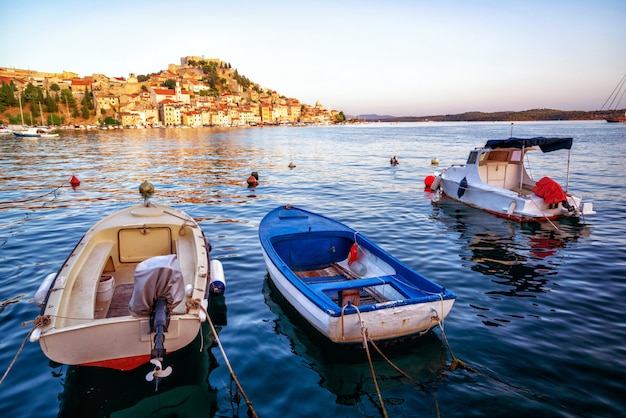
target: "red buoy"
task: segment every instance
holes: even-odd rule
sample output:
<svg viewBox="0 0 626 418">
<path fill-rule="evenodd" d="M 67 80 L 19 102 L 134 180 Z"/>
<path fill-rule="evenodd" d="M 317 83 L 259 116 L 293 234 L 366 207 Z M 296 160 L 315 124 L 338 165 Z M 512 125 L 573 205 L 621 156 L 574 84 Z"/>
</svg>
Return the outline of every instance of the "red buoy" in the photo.
<svg viewBox="0 0 626 418">
<path fill-rule="evenodd" d="M 248 187 L 255 187 L 258 185 L 258 181 L 257 178 L 252 175 L 247 179 Z"/>
<path fill-rule="evenodd" d="M 435 176 L 431 175 L 428 175 L 424 180 L 424 184 L 428 187 L 430 188 L 433 183 L 435 179 Z"/>
<path fill-rule="evenodd" d="M 77 186 L 80 185 L 80 181 L 77 177 L 73 176 L 72 177 L 69 183 L 73 186 Z"/>
</svg>

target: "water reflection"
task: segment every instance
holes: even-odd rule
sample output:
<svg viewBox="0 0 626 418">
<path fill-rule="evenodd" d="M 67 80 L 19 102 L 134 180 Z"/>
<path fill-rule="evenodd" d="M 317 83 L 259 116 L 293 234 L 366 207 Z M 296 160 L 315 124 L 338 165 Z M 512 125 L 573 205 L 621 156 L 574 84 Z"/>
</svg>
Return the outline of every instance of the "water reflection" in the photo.
<svg viewBox="0 0 626 418">
<path fill-rule="evenodd" d="M 181 350 L 167 355 L 165 362 L 173 368 L 173 374 L 159 381 L 158 392 L 153 382 L 146 382 L 145 375 L 155 368 L 149 363 L 126 372 L 94 367 L 66 366 L 50 363 L 54 369 L 53 374 L 63 379 L 63 391 L 59 394 L 60 405 L 58 417 L 126 417 L 133 418 L 150 416 L 191 417 L 204 416 L 213 418 L 218 410 L 217 396 L 218 390 L 209 383 L 209 375 L 219 364 L 212 351 L 216 344 L 209 325 L 205 321 L 202 325 L 202 331 L 191 344 Z M 220 301 L 213 300 L 212 316 L 225 324 L 225 305 Z M 233 416 L 239 414 L 233 410 Z M 62 371 L 67 367 L 64 375 Z"/>
<path fill-rule="evenodd" d="M 262 288 L 266 304 L 277 317 L 275 324 L 275 332 L 286 336 L 289 340 L 292 352 L 305 359 L 310 368 L 319 374 L 320 378 L 318 384 L 335 395 L 337 404 L 346 405 L 362 405 L 364 400 L 376 403 L 376 389 L 365 350 L 360 345 L 347 349 L 343 349 L 327 341 L 310 326 L 286 301 L 267 277 Z M 401 343 L 388 346 L 378 346 L 381 350 L 397 367 L 410 376 L 414 381 L 404 377 L 384 360 L 374 349 L 370 348 L 377 381 L 381 392 L 400 386 L 412 387 L 416 390 L 431 394 L 435 386 L 445 376 L 446 366 L 446 349 L 437 335 L 432 331 L 423 336 Z"/>
<path fill-rule="evenodd" d="M 559 268 L 562 263 L 561 250 L 577 243 L 580 238 L 589 238 L 592 228 L 573 219 L 564 219 L 553 223 L 545 222 L 531 222 L 521 223 L 509 221 L 467 206 L 449 199 L 444 198 L 433 205 L 433 211 L 430 218 L 440 223 L 449 231 L 458 233 L 461 240 L 466 243 L 460 256 L 463 260 L 470 261 L 470 269 L 492 278 L 492 282 L 506 287 L 491 290 L 487 293 L 519 297 L 534 297 L 533 294 L 545 292 L 547 283 L 550 277 L 558 273 Z"/>
<path fill-rule="evenodd" d="M 254 198 L 247 188 L 246 179 L 250 171 L 258 168 L 250 165 L 264 157 L 263 152 L 241 132 L 231 131 L 225 134 L 215 130 L 200 130 L 167 130 L 167 139 L 160 130 L 136 130 L 85 132 L 77 131 L 63 133 L 62 140 L 26 142 L 17 138 L 8 138 L 3 142 L 0 157 L 0 191 L 3 195 L 3 202 L 19 206 L 26 199 L 35 201 L 31 205 L 54 200 L 57 205 L 65 207 L 65 200 L 82 201 L 105 200 L 109 201 L 136 200 L 136 187 L 145 180 L 152 182 L 156 189 L 157 195 L 174 203 L 185 203 L 198 204 L 245 203 Z M 71 190 L 69 180 L 74 175 L 81 180 L 81 185 Z M 63 187 L 56 196 L 50 191 Z"/>
</svg>

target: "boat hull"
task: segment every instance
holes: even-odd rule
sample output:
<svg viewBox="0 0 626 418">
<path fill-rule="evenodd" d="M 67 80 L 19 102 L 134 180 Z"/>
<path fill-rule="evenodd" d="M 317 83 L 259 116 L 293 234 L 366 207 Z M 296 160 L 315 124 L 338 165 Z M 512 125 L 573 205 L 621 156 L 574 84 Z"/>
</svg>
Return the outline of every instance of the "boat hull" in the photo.
<svg viewBox="0 0 626 418">
<path fill-rule="evenodd" d="M 31 336 L 31 341 L 39 341 L 43 353 L 53 361 L 63 364 L 97 366 L 125 370 L 132 369 L 150 360 L 155 334 L 151 329 L 149 316 L 130 312 L 130 301 L 137 291 L 138 282 L 135 278 L 135 268 L 143 261 L 160 257 L 172 257 L 177 260 L 184 285 L 178 301 L 173 303 L 169 322 L 164 333 L 166 352 L 177 351 L 192 342 L 200 330 L 202 321 L 206 320 L 205 308 L 210 278 L 210 263 L 208 249 L 203 233 L 195 221 L 185 213 L 165 206 L 149 204 L 133 206 L 106 217 L 91 228 L 79 242 L 47 289 L 37 326 Z M 107 292 L 102 290 L 103 278 L 114 278 L 113 290 Z"/>
<path fill-rule="evenodd" d="M 452 308 L 456 295 L 418 274 L 364 237 L 342 224 L 296 208 L 287 209 L 297 216 L 302 216 L 302 222 L 288 222 L 292 231 L 283 230 L 276 224 L 280 222 L 279 208 L 266 216 L 260 227 L 260 234 L 265 262 L 272 282 L 288 303 L 309 323 L 324 336 L 334 343 L 346 344 L 361 343 L 364 339 L 363 329 L 367 328 L 367 338 L 377 341 L 405 339 L 427 331 L 445 319 Z M 324 253 L 325 248 L 319 251 L 313 247 L 329 239 L 329 248 L 337 252 L 337 260 L 344 258 L 341 241 L 352 242 L 354 236 L 362 256 L 357 260 L 364 265 L 367 273 L 344 280 L 333 277 L 309 278 L 307 283 L 293 271 L 295 265 L 311 264 L 297 273 L 314 272 L 320 266 L 310 267 L 318 262 L 296 258 L 305 253 Z M 367 292 L 386 293 L 385 299 L 365 301 L 359 297 L 359 302 L 353 304 L 340 300 L 342 292 L 355 290 L 360 294 Z M 289 257 L 278 255 L 288 245 L 292 251 Z M 344 260 L 327 264 L 349 267 Z M 266 234 L 269 230 L 277 232 L 272 238 Z"/>
</svg>

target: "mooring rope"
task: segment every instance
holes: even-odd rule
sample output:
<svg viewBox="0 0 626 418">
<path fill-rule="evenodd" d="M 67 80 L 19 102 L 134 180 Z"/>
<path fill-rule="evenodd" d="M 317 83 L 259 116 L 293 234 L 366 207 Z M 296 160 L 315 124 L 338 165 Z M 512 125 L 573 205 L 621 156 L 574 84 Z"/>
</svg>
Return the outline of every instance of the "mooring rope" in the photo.
<svg viewBox="0 0 626 418">
<path fill-rule="evenodd" d="M 205 313 L 206 317 L 216 341 L 224 359 L 231 376 L 237 387 L 239 391 L 242 395 L 249 409 L 248 414 L 251 418 L 259 418 L 255 411 L 251 402 L 245 393 L 234 372 L 231 366 L 221 342 L 213 324 L 209 314 L 206 309 L 201 303 L 200 299 L 194 299 L 198 307 Z"/>
<path fill-rule="evenodd" d="M 369 342 L 383 359 L 395 370 L 403 376 L 419 386 L 421 390 L 425 390 L 424 385 L 420 382 L 412 377 L 402 370 L 396 365 L 386 356 L 372 339 L 368 339 Z"/>
<path fill-rule="evenodd" d="M 536 202 L 532 199 L 530 199 L 531 201 L 535 206 L 543 215 L 545 219 L 546 220 L 556 229 L 554 230 L 560 231 L 558 227 L 549 219 L 547 215 L 544 214 L 544 213 L 539 207 Z"/>
<path fill-rule="evenodd" d="M 35 329 L 41 326 L 47 325 L 50 320 L 50 316 L 45 316 L 39 315 L 33 321 L 29 321 L 22 323 L 22 327 L 30 322 L 34 322 L 34 325 L 28 333 L 24 339 L 21 345 L 6 371 L 3 376 L 0 380 L 0 385 L 2 384 L 10 371 L 14 365 L 17 359 L 21 353 L 27 341 Z"/>
<path fill-rule="evenodd" d="M 368 345 L 368 333 L 364 323 L 361 317 L 360 311 L 356 305 L 348 304 L 355 308 L 358 316 L 361 328 L 361 332 L 363 339 L 363 344 L 366 351 L 367 356 L 372 376 L 375 386 L 383 415 L 386 418 L 388 418 L 388 416 L 380 390 L 377 380 L 376 375 L 370 353 Z"/>
<path fill-rule="evenodd" d="M 44 197 L 53 193 L 56 194 L 56 192 L 67 184 L 72 184 L 67 181 L 66 181 L 62 183 L 62 184 L 50 191 L 41 195 L 35 196 L 30 198 L 17 200 L 9 201 L 0 201 L 0 205 L 11 204 L 20 203 L 24 203 L 36 200 Z"/>
</svg>

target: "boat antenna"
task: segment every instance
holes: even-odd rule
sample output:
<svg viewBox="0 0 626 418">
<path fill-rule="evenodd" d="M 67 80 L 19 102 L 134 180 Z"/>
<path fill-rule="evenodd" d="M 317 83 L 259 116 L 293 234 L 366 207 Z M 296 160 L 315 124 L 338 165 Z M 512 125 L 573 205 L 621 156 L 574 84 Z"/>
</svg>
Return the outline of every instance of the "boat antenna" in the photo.
<svg viewBox="0 0 626 418">
<path fill-rule="evenodd" d="M 569 181 L 570 169 L 570 165 L 571 149 L 568 149 L 568 156 L 567 167 L 566 184 L 565 193 L 569 192 L 568 191 Z"/>
</svg>

